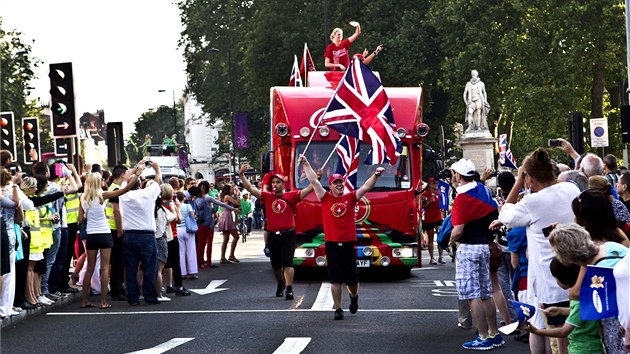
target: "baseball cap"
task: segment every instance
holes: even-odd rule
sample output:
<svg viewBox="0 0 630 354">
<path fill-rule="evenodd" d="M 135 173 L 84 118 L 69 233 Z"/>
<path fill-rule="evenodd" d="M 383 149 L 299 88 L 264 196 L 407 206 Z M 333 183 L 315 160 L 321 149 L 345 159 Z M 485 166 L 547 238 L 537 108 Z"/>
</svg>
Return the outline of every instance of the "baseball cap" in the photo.
<svg viewBox="0 0 630 354">
<path fill-rule="evenodd" d="M 344 180 L 344 177 L 342 175 L 335 173 L 330 176 L 328 182 L 330 186 L 331 183 L 332 185 L 334 181 L 339 180 Z"/>
<path fill-rule="evenodd" d="M 475 167 L 473 162 L 467 159 L 462 158 L 451 166 L 451 170 L 453 170 L 463 176 L 473 176 L 475 171 Z"/>
<path fill-rule="evenodd" d="M 286 180 L 285 176 L 279 173 L 273 173 L 272 176 L 272 180 L 274 176 L 275 177 L 278 178 L 284 182 L 285 180 L 286 182 Z"/>
<path fill-rule="evenodd" d="M 435 178 L 432 177 L 428 179 L 428 183 L 430 184 L 435 183 Z"/>
</svg>

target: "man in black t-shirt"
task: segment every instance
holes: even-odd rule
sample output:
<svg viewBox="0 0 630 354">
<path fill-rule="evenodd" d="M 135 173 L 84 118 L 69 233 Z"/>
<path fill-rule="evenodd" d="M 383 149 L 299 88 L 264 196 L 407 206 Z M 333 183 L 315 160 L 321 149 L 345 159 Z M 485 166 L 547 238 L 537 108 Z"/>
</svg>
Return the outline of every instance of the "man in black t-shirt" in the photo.
<svg viewBox="0 0 630 354">
<path fill-rule="evenodd" d="M 630 171 L 624 171 L 619 178 L 616 184 L 616 189 L 620 199 L 630 211 Z"/>
</svg>

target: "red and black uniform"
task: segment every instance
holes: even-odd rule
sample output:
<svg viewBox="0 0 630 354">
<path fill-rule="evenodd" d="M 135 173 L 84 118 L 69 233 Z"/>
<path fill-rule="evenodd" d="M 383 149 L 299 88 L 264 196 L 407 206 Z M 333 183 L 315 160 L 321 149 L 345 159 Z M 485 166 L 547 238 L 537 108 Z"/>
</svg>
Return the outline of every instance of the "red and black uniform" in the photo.
<svg viewBox="0 0 630 354">
<path fill-rule="evenodd" d="M 439 194 L 437 191 L 433 192 L 428 188 L 422 195 L 423 203 L 424 207 L 423 230 L 432 230 L 437 227 L 442 225 L 443 219 L 439 206 Z M 424 202 L 426 199 L 426 205 Z"/>
<path fill-rule="evenodd" d="M 328 267 L 329 279 L 331 283 L 345 283 L 349 286 L 354 286 L 358 284 L 355 243 L 357 239 L 356 233 L 355 214 L 355 207 L 357 203 L 356 190 L 340 197 L 336 197 L 330 192 L 325 193 L 321 201 L 322 208 L 323 224 L 325 232 L 325 245 Z"/>
<path fill-rule="evenodd" d="M 269 233 L 268 242 L 271 264 L 273 269 L 279 269 L 285 267 L 293 267 L 293 257 L 296 246 L 295 221 L 295 209 L 300 200 L 300 191 L 285 192 L 279 197 L 274 193 L 261 191 L 261 204 L 264 204 L 266 215 L 266 228 Z"/>
</svg>

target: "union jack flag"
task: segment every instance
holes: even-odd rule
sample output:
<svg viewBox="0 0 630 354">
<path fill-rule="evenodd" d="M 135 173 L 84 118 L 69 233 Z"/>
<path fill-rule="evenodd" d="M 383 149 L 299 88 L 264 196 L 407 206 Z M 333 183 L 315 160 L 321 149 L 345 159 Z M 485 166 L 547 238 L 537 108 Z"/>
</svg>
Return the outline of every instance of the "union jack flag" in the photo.
<svg viewBox="0 0 630 354">
<path fill-rule="evenodd" d="M 498 139 L 499 145 L 499 161 L 502 166 L 504 166 L 515 169 L 518 169 L 514 158 L 510 148 L 509 147 L 507 141 L 507 134 L 501 134 Z"/>
<path fill-rule="evenodd" d="M 303 56 L 301 61 L 299 73 L 304 77 L 304 80 L 307 80 L 308 72 L 311 71 L 316 71 L 315 65 L 312 58 L 309 50 L 307 46 L 307 43 L 305 43 L 304 48 Z"/>
<path fill-rule="evenodd" d="M 336 173 L 344 176 L 345 182 L 345 193 L 350 192 L 356 189 L 357 174 L 359 161 L 359 149 L 360 143 L 358 139 L 343 135 L 336 148 L 339 158 L 339 162 L 337 166 Z"/>
<path fill-rule="evenodd" d="M 298 56 L 294 55 L 294 62 L 291 74 L 289 85 L 290 86 L 303 87 L 302 82 L 298 68 L 297 61 L 297 57 Z"/>
<path fill-rule="evenodd" d="M 371 164 L 381 164 L 388 162 L 393 166 L 402 152 L 402 142 L 394 131 L 395 123 L 389 100 L 379 79 L 371 72 L 369 68 L 358 59 L 354 59 L 344 76 L 326 109 L 322 117 L 322 122 L 341 134 L 356 138 L 371 145 Z"/>
</svg>

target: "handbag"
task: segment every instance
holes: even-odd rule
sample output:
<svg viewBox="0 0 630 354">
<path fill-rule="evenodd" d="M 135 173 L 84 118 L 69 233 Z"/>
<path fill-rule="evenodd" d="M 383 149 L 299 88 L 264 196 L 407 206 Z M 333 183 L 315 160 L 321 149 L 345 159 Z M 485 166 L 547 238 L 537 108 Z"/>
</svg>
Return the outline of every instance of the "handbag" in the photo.
<svg viewBox="0 0 630 354">
<path fill-rule="evenodd" d="M 198 220 L 195 220 L 195 218 L 189 214 L 184 218 L 185 224 L 186 232 L 191 233 L 196 233 L 198 230 L 198 226 L 197 224 Z"/>
</svg>

